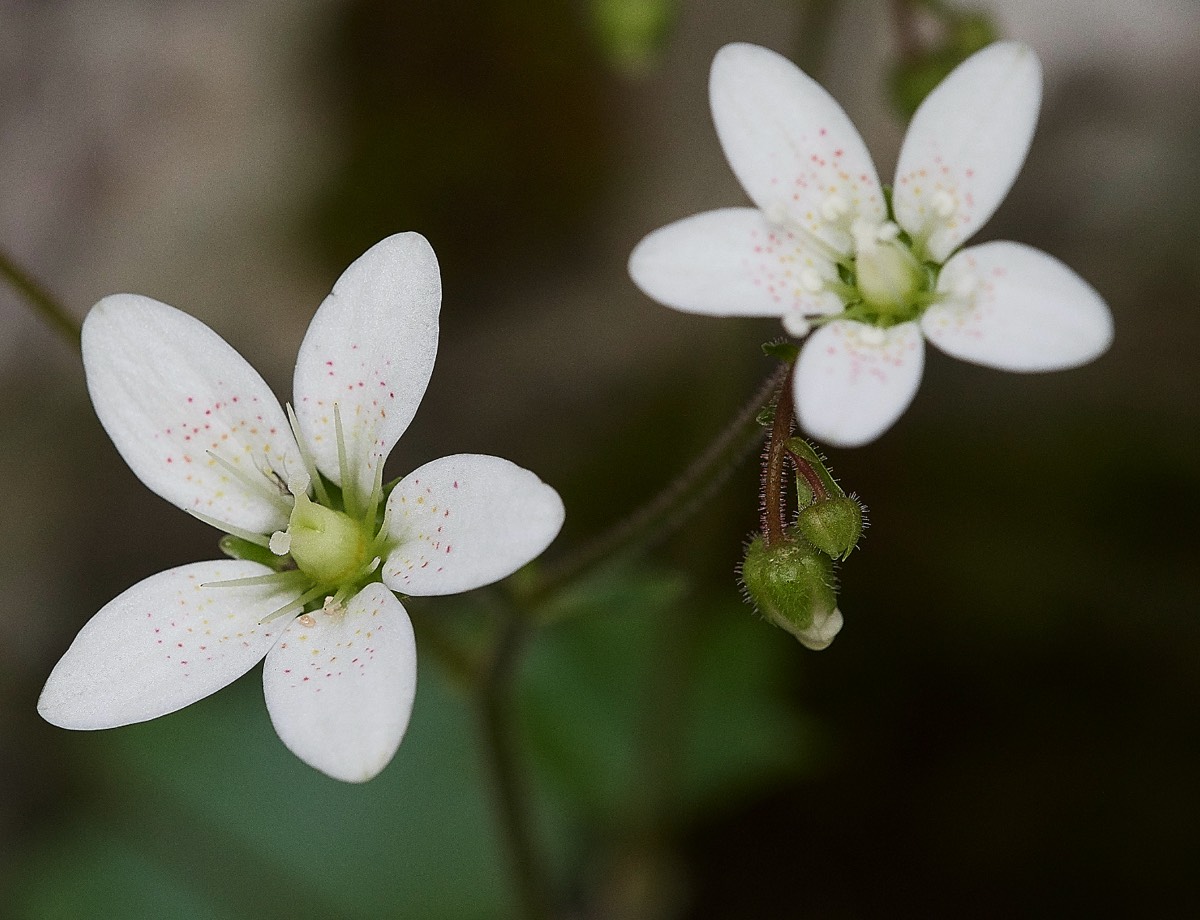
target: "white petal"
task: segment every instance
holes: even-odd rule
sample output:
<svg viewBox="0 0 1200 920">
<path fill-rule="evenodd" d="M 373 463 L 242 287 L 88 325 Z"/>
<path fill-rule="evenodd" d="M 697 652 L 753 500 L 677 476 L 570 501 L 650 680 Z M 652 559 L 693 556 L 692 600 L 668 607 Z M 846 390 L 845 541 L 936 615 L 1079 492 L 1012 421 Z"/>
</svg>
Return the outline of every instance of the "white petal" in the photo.
<svg viewBox="0 0 1200 920">
<path fill-rule="evenodd" d="M 151 490 L 181 508 L 190 509 L 247 530 L 264 533 L 286 526 L 290 501 L 281 490 L 288 477 L 303 471 L 303 464 L 280 404 L 257 372 L 213 330 L 185 313 L 146 297 L 124 294 L 103 298 L 89 313 L 83 325 L 82 348 L 88 388 L 100 421 L 130 468 Z M 233 474 L 226 464 L 243 473 Z"/>
<path fill-rule="evenodd" d="M 50 675 L 37 706 L 46 721 L 64 728 L 85 730 L 108 728 L 144 721 L 181 709 L 233 682 L 263 658 L 282 633 L 285 623 L 278 621 L 260 626 L 257 621 L 293 600 L 298 592 L 263 586 L 207 586 L 210 582 L 260 576 L 271 570 L 250 561 L 225 560 L 190 564 L 154 575 L 126 590 L 89 620 Z"/>
<path fill-rule="evenodd" d="M 796 234 L 768 223 L 759 210 L 746 208 L 731 208 L 697 214 L 659 229 L 642 240 L 630 255 L 629 272 L 635 283 L 649 296 L 666 305 L 687 312 L 726 316 L 778 316 L 836 312 L 841 309 L 840 301 L 819 286 L 827 280 L 836 280 L 836 268 L 828 259 L 814 253 Z"/>
<path fill-rule="evenodd" d="M 795 371 L 794 392 L 797 419 L 806 432 L 817 440 L 836 447 L 858 447 L 877 438 L 899 418 L 915 396 L 923 370 L 923 343 L 917 323 L 909 322 L 884 330 L 853 321 L 835 320 L 817 330 L 802 347 Z"/>
<path fill-rule="evenodd" d="M 279 643 L 270 651 L 264 666 L 264 689 L 267 708 L 277 732 L 288 748 L 304 762 L 334 778 L 348 782 L 365 782 L 379 773 L 393 758 L 408 724 L 414 699 L 416 678 L 416 650 L 411 623 L 403 606 L 382 584 L 374 583 L 365 588 L 343 608 L 317 611 L 293 619 Z"/>
<path fill-rule="evenodd" d="M 950 259 L 939 276 L 938 290 L 949 295 L 948 301 L 930 307 L 922 318 L 922 328 L 930 341 L 945 352 L 966 361 L 1005 370 L 1031 372 L 1064 369 L 1091 361 L 1108 349 L 1113 333 L 1111 313 L 1100 295 L 1063 263 L 1042 251 L 1014 242 L 997 241 L 965 249 Z"/>
<path fill-rule="evenodd" d="M 376 244 L 347 268 L 313 318 L 300 349 L 294 378 L 295 409 L 304 439 L 321 472 L 341 485 L 333 406 L 338 405 L 349 462 L 357 474 L 360 495 L 370 492 L 375 466 L 383 460 L 410 423 L 425 392 L 436 356 L 441 292 L 440 272 L 434 251 L 422 235 L 410 232 L 393 235 Z"/>
<path fill-rule="evenodd" d="M 565 518 L 563 504 L 557 493 L 531 472 L 499 457 L 463 454 L 441 458 L 423 466 L 402 480 L 390 495 L 387 510 L 388 527 L 398 544 L 383 565 L 383 581 L 394 590 L 409 595 L 446 595 L 470 590 L 502 579 L 539 555 L 557 535 Z"/>
<path fill-rule="evenodd" d="M 849 226 L 857 216 L 877 224 L 885 215 L 885 206 L 874 165 L 858 132 L 837 102 L 818 84 L 783 56 L 762 47 L 741 43 L 724 46 L 714 58 L 710 80 L 710 100 L 717 131 L 728 161 L 747 193 L 774 223 L 787 222 L 811 233 L 840 252 L 850 251 Z"/>
<path fill-rule="evenodd" d="M 931 258 L 940 263 L 989 219 L 1006 195 L 1022 165 L 1032 139 L 1041 98 L 1041 67 L 1031 47 L 1005 40 L 991 45 L 964 61 L 924 100 L 911 121 L 898 161 L 893 200 L 897 222 L 917 240 L 925 240 Z"/>
<path fill-rule="evenodd" d="M 843 617 L 839 609 L 835 607 L 831 612 L 820 611 L 814 615 L 813 622 L 808 629 L 797 635 L 798 640 L 806 647 L 813 651 L 826 649 L 840 631 L 843 625 Z"/>
</svg>

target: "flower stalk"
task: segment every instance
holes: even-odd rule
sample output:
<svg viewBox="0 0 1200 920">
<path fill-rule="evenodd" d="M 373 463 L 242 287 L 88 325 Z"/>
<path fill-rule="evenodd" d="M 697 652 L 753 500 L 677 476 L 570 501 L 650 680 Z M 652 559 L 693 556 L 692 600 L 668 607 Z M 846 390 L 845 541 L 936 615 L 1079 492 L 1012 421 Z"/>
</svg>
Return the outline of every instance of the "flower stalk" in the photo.
<svg viewBox="0 0 1200 920">
<path fill-rule="evenodd" d="M 743 457 L 762 442 L 762 425 L 758 419 L 762 411 L 773 404 L 788 371 L 785 366 L 770 375 L 760 388 L 709 446 L 682 474 L 644 505 L 555 566 L 550 567 L 529 586 L 521 586 L 516 579 L 509 581 L 518 600 L 529 609 L 538 608 L 569 585 L 602 564 L 651 545 L 667 537 L 682 525 L 732 472 Z"/>
<path fill-rule="evenodd" d="M 0 276 L 4 277 L 15 290 L 19 292 L 34 309 L 38 313 L 78 351 L 81 346 L 81 325 L 49 291 L 18 265 L 4 250 L 0 248 Z"/>
<path fill-rule="evenodd" d="M 517 609 L 507 609 L 498 630 L 495 647 L 485 670 L 476 682 L 475 693 L 486 765 L 490 776 L 502 838 L 506 844 L 521 916 L 529 920 L 549 920 L 552 916 L 552 896 L 542 857 L 536 843 L 527 788 L 517 754 L 516 733 L 512 723 L 513 687 L 520 660 L 531 634 L 530 625 Z"/>
</svg>

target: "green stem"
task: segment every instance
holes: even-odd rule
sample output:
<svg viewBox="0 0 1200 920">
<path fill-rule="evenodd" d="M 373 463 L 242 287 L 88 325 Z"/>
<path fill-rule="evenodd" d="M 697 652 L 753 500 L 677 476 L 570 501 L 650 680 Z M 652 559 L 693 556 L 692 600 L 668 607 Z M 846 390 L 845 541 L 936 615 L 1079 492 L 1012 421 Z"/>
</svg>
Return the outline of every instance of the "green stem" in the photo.
<svg viewBox="0 0 1200 920">
<path fill-rule="evenodd" d="M 0 249 L 0 273 L 30 304 L 49 324 L 59 332 L 78 350 L 81 342 L 81 324 L 42 286 L 14 262 L 7 253 Z"/>
<path fill-rule="evenodd" d="M 650 545 L 666 537 L 685 522 L 732 472 L 738 462 L 762 441 L 763 429 L 758 420 L 759 413 L 771 404 L 788 370 L 785 366 L 772 374 L 754 397 L 698 458 L 674 481 L 642 507 L 557 565 L 548 568 L 539 582 L 520 594 L 523 603 L 531 610 L 595 567 L 612 559 Z"/>
<path fill-rule="evenodd" d="M 414 605 L 410 597 L 405 601 L 418 647 L 423 655 L 427 654 L 438 661 L 447 677 L 461 690 L 469 691 L 482 681 L 483 664 L 473 652 L 465 648 L 447 628 L 442 618 L 435 613 L 431 614 L 420 605 Z"/>
<path fill-rule="evenodd" d="M 511 723 L 513 685 L 519 660 L 529 637 L 529 625 L 517 611 L 509 609 L 499 631 L 495 649 L 484 679 L 477 683 L 477 701 L 487 766 L 491 775 L 502 836 L 506 844 L 522 916 L 530 920 L 549 920 L 552 916 L 550 886 L 535 841 L 526 787 L 517 758 L 515 732 Z"/>
</svg>

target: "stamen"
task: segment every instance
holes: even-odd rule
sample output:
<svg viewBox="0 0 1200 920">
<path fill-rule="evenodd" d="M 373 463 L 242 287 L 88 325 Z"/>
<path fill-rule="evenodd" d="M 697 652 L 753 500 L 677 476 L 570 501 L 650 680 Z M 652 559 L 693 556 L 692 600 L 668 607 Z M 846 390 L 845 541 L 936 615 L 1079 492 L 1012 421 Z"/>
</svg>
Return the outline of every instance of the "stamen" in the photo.
<svg viewBox="0 0 1200 920">
<path fill-rule="evenodd" d="M 357 499 L 357 488 L 355 478 L 353 477 L 345 444 L 344 434 L 339 405 L 335 402 L 333 406 L 340 475 L 343 495 L 343 504 L 349 516 L 357 518 L 359 514 Z"/>
<path fill-rule="evenodd" d="M 265 478 L 261 479 L 227 460 L 211 449 L 204 451 L 224 469 L 234 477 L 253 491 L 261 495 L 265 495 L 270 501 L 286 512 L 290 510 L 290 503 L 269 481 L 266 474 L 256 466 L 256 473 Z"/>
<path fill-rule="evenodd" d="M 938 216 L 944 219 L 952 216 L 957 211 L 957 202 L 954 196 L 945 190 L 939 190 L 933 197 L 931 204 L 934 211 Z"/>
<path fill-rule="evenodd" d="M 784 327 L 788 334 L 796 338 L 803 338 L 808 335 L 812 327 L 806 316 L 796 311 L 790 311 L 783 316 L 782 320 Z"/>
<path fill-rule="evenodd" d="M 854 248 L 856 256 L 860 256 L 870 251 L 880 242 L 878 235 L 882 228 L 873 225 L 868 221 L 860 219 L 853 222 L 849 230 L 854 242 Z"/>
<path fill-rule="evenodd" d="M 836 222 L 843 217 L 849 212 L 849 207 L 845 199 L 836 194 L 830 194 L 820 206 L 821 217 L 826 221 L 830 223 Z"/>
<path fill-rule="evenodd" d="M 314 459 L 307 449 L 304 440 L 301 435 L 299 423 L 293 408 L 289 402 L 286 407 L 289 423 L 298 446 L 303 463 L 311 481 L 314 485 L 319 501 L 322 505 L 330 506 L 329 496 L 319 473 L 316 467 Z"/>
<path fill-rule="evenodd" d="M 270 536 L 269 548 L 272 553 L 278 556 L 286 556 L 290 550 L 291 540 L 291 535 L 285 531 L 277 531 Z"/>
<path fill-rule="evenodd" d="M 867 326 L 859 331 L 859 341 L 864 345 L 875 347 L 883 345 L 886 340 L 886 336 L 883 330 L 874 326 Z"/>
<path fill-rule="evenodd" d="M 303 581 L 308 581 L 308 576 L 298 570 L 290 570 L 283 572 L 278 572 L 257 576 L 202 583 L 201 587 L 207 588 L 270 585 L 285 586 L 288 582 Z"/>
<path fill-rule="evenodd" d="M 952 294 L 956 299 L 969 300 L 973 297 L 977 290 L 979 285 L 977 277 L 969 272 L 961 274 L 963 275 L 955 280 L 952 287 Z"/>
<path fill-rule="evenodd" d="M 327 590 L 325 585 L 318 585 L 301 595 L 290 603 L 276 610 L 259 620 L 259 625 L 263 625 L 287 614 L 300 610 Z"/>
<path fill-rule="evenodd" d="M 242 539 L 259 546 L 269 548 L 269 538 L 265 535 L 246 530 L 221 521 L 193 509 L 185 509 L 187 513 L 201 521 L 223 532 Z"/>
<path fill-rule="evenodd" d="M 777 202 L 769 205 L 764 211 L 764 216 L 769 223 L 782 228 L 789 224 L 789 215 L 787 209 L 781 204 Z"/>
<path fill-rule="evenodd" d="M 375 520 L 382 497 L 383 487 L 382 480 L 383 474 L 384 458 L 379 456 L 375 470 L 374 479 L 366 513 L 363 519 L 369 528 L 374 528 Z"/>
<path fill-rule="evenodd" d="M 876 239 L 880 242 L 889 242 L 896 239 L 899 235 L 900 229 L 898 225 L 890 221 L 885 221 L 879 228 L 876 234 Z"/>
<path fill-rule="evenodd" d="M 778 201 L 767 206 L 763 211 L 763 215 L 767 222 L 782 231 L 800 237 L 804 245 L 832 263 L 837 264 L 846 259 L 846 254 L 833 245 L 820 238 L 814 233 L 792 220 L 786 207 Z"/>
</svg>

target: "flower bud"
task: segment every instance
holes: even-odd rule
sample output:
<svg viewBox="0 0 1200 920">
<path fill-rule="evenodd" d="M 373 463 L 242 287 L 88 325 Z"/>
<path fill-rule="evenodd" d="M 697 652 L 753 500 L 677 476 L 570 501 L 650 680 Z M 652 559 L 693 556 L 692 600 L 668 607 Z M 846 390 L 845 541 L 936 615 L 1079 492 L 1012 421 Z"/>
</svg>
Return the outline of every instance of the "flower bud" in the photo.
<svg viewBox="0 0 1200 920">
<path fill-rule="evenodd" d="M 819 650 L 828 646 L 842 626 L 842 616 L 836 606 L 832 560 L 803 540 L 791 539 L 769 546 L 761 535 L 754 538 L 747 549 L 742 566 L 741 577 L 749 597 L 763 616 L 775 625 L 788 631 L 809 649 Z"/>
<path fill-rule="evenodd" d="M 857 545 L 863 530 L 863 514 L 861 505 L 853 498 L 841 496 L 817 502 L 802 509 L 797 518 L 796 527 L 800 534 L 817 549 L 835 559 L 846 558 Z"/>
</svg>

